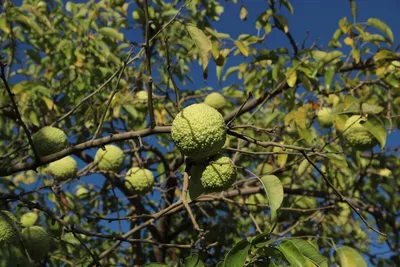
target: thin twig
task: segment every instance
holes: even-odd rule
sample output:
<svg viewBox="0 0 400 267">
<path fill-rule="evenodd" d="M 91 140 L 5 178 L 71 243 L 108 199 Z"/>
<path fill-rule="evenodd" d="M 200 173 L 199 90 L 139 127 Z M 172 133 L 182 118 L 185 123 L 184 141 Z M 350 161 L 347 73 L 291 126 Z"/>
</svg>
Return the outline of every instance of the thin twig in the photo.
<svg viewBox="0 0 400 267">
<path fill-rule="evenodd" d="M 381 232 L 370 225 L 366 219 L 362 216 L 358 208 L 353 205 L 339 190 L 335 188 L 335 187 L 320 168 L 312 161 L 306 153 L 305 151 L 300 151 L 307 160 L 317 171 L 322 177 L 327 185 L 330 187 L 339 198 L 342 201 L 348 204 L 351 208 L 360 218 L 368 228 L 382 236 L 387 237 L 387 235 L 386 234 Z"/>
<path fill-rule="evenodd" d="M 17 122 L 23 129 L 26 135 L 27 135 L 28 141 L 33 151 L 35 159 L 35 162 L 40 162 L 40 157 L 35 147 L 29 130 L 23 121 L 16 102 L 14 98 L 14 95 L 11 90 L 7 81 L 5 72 L 5 68 L 7 64 L 0 62 L 1 75 L 0 75 L 3 82 L 5 86 L 7 92 L 10 98 L 12 105 L 17 117 Z"/>
</svg>

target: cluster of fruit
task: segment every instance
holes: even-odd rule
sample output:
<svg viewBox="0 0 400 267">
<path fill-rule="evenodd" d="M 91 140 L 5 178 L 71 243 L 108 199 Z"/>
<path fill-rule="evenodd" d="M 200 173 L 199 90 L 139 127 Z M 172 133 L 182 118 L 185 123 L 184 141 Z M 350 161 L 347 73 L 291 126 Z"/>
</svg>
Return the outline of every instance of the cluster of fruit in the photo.
<svg viewBox="0 0 400 267">
<path fill-rule="evenodd" d="M 226 126 L 222 114 L 215 108 L 220 108 L 225 100 L 221 94 L 213 93 L 211 98 L 207 97 L 205 103 L 193 104 L 183 109 L 174 119 L 171 132 L 173 141 L 177 147 L 188 159 L 192 163 L 189 173 L 190 177 L 189 184 L 189 199 L 194 199 L 203 193 L 219 192 L 225 190 L 231 186 L 236 179 L 237 174 L 237 170 L 230 158 L 222 155 L 222 148 L 226 141 Z"/>
<path fill-rule="evenodd" d="M 47 126 L 42 128 L 32 136 L 33 143 L 38 154 L 42 157 L 55 153 L 56 153 L 68 147 L 67 135 L 60 129 L 51 126 Z M 94 161 L 100 171 L 106 171 L 118 173 L 124 168 L 124 153 L 118 146 L 112 145 L 106 145 L 104 150 L 100 148 L 95 155 Z M 134 167 L 127 171 L 125 179 L 125 186 L 135 194 L 144 194 L 150 191 L 154 184 L 154 177 L 151 170 Z M 47 168 L 47 172 L 51 174 L 57 181 L 64 181 L 76 177 L 78 169 L 76 160 L 72 156 L 67 156 L 51 163 Z"/>
<path fill-rule="evenodd" d="M 50 248 L 50 238 L 47 232 L 43 227 L 33 225 L 37 219 L 37 214 L 33 212 L 30 212 L 21 217 L 21 224 L 13 214 L 8 211 L 0 210 L 0 266 L 33 266 L 30 261 L 40 261 L 45 258 Z"/>
</svg>

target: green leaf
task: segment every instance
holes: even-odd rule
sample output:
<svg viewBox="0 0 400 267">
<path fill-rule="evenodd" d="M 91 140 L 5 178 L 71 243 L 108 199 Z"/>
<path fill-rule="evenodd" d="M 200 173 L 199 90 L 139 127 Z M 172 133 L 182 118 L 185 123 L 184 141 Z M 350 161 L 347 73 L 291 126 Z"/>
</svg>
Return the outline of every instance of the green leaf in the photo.
<svg viewBox="0 0 400 267">
<path fill-rule="evenodd" d="M 327 258 L 320 254 L 320 252 L 306 240 L 297 238 L 293 238 L 295 239 L 288 240 L 288 241 L 293 243 L 298 249 L 302 254 L 304 256 L 313 262 L 316 266 L 321 267 L 328 267 Z"/>
<path fill-rule="evenodd" d="M 367 128 L 370 133 L 379 141 L 381 148 L 385 147 L 387 134 L 385 129 L 380 121 L 373 117 L 369 116 L 367 122 L 366 120 L 363 124 L 362 123 L 363 127 Z"/>
<path fill-rule="evenodd" d="M 353 20 L 355 23 L 357 16 L 357 9 L 356 4 L 354 0 L 350 0 L 351 9 L 352 11 Z"/>
<path fill-rule="evenodd" d="M 223 267 L 243 267 L 243 266 L 246 261 L 251 245 L 248 241 L 247 239 L 243 239 L 234 246 L 227 254 L 224 261 Z"/>
<path fill-rule="evenodd" d="M 241 54 L 246 57 L 249 55 L 249 51 L 247 46 L 245 46 L 243 42 L 237 40 L 236 42 L 235 40 L 235 44 L 238 48 Z"/>
<path fill-rule="evenodd" d="M 288 240 L 283 240 L 278 247 L 279 251 L 280 250 L 292 267 L 303 267 L 307 266 L 307 262 L 306 259 L 296 246 L 290 241 Z"/>
<path fill-rule="evenodd" d="M 148 263 L 142 266 L 143 267 L 168 267 L 168 265 L 163 263 Z"/>
<path fill-rule="evenodd" d="M 104 27 L 99 29 L 99 33 L 103 35 L 117 40 L 122 41 L 124 40 L 124 34 L 119 32 L 119 31 L 113 28 L 109 27 Z"/>
<path fill-rule="evenodd" d="M 260 177 L 260 180 L 263 185 L 263 186 L 268 198 L 271 211 L 271 217 L 272 221 L 275 221 L 277 217 L 277 212 L 281 205 L 283 201 L 283 193 L 284 195 L 283 187 L 279 178 L 274 175 L 268 175 Z"/>
<path fill-rule="evenodd" d="M 346 246 L 342 246 L 336 250 L 336 255 L 338 258 L 341 267 L 367 267 L 367 265 L 365 261 L 358 251 L 350 247 Z"/>
<path fill-rule="evenodd" d="M 296 85 L 297 77 L 297 73 L 295 68 L 288 68 L 286 72 L 286 77 L 288 86 L 290 87 L 294 87 Z"/>
<path fill-rule="evenodd" d="M 200 260 L 200 258 L 198 254 L 192 254 L 192 255 L 186 258 L 185 257 L 184 263 L 185 267 L 205 267 L 204 263 Z"/>
<path fill-rule="evenodd" d="M 385 108 L 375 105 L 366 103 L 362 103 L 361 108 L 362 112 L 365 114 L 377 114 L 383 111 L 384 109 Z"/>
<path fill-rule="evenodd" d="M 281 4 L 282 4 L 289 10 L 292 15 L 294 14 L 294 10 L 292 6 L 288 0 L 280 0 Z"/>
<path fill-rule="evenodd" d="M 246 20 L 248 15 L 248 11 L 244 5 L 242 5 L 240 9 L 240 19 L 244 21 Z"/>
<path fill-rule="evenodd" d="M 367 25 L 372 26 L 376 28 L 385 34 L 389 39 L 392 44 L 394 40 L 394 39 L 392 30 L 383 22 L 380 20 L 376 18 L 371 18 L 367 20 Z"/>
<path fill-rule="evenodd" d="M 279 22 L 283 28 L 284 32 L 287 33 L 288 33 L 289 30 L 288 25 L 287 19 L 283 16 L 278 14 L 274 14 L 274 16 Z"/>
<path fill-rule="evenodd" d="M 331 87 L 333 79 L 333 78 L 336 72 L 334 66 L 329 66 L 326 70 L 324 75 L 325 89 L 329 91 L 330 89 L 331 91 Z"/>
<path fill-rule="evenodd" d="M 342 32 L 346 34 L 348 34 L 351 28 L 351 24 L 348 22 L 347 17 L 343 17 L 343 18 L 339 20 L 339 26 Z"/>
<path fill-rule="evenodd" d="M 188 31 L 191 38 L 195 44 L 198 49 L 198 51 L 202 67 L 203 67 L 203 71 L 204 73 L 207 69 L 208 64 L 211 56 L 212 44 L 212 43 L 202 30 L 201 30 L 193 25 L 189 24 L 185 26 L 187 30 Z"/>
</svg>

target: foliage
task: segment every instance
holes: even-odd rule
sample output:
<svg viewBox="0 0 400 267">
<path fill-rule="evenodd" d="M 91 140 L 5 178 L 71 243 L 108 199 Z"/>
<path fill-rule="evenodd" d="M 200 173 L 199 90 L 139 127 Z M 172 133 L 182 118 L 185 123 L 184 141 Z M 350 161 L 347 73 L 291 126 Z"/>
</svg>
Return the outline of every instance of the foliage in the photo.
<svg viewBox="0 0 400 267">
<path fill-rule="evenodd" d="M 352 23 L 346 16 L 338 20 L 338 29 L 326 29 L 334 34 L 327 45 L 294 39 L 287 16 L 294 15 L 295 7 L 287 0 L 270 0 L 259 4 L 259 14 L 249 13 L 245 2 L 232 1 L 92 0 L 82 2 L 23 0 L 21 5 L 6 0 L 0 3 L 0 53 L 1 57 L 0 110 L 0 210 L 8 210 L 19 219 L 30 210 L 39 216 L 36 222 L 49 233 L 49 252 L 41 262 L 45 266 L 255 266 L 368 266 L 400 266 L 399 191 L 400 162 L 397 149 L 386 142 L 387 134 L 399 129 L 400 99 L 400 59 L 395 49 L 393 31 L 379 18 L 370 18 L 366 21 L 357 21 L 357 1 L 351 0 Z M 218 110 L 224 118 L 220 134 L 227 137 L 222 151 L 209 151 L 211 156 L 218 152 L 232 160 L 238 173 L 234 184 L 222 192 L 207 192 L 187 200 L 187 190 L 194 186 L 189 176 L 192 164 L 175 145 L 171 135 L 171 125 L 178 113 L 191 104 L 200 103 L 211 93 L 220 93 L 226 101 Z M 353 146 L 346 141 L 346 120 L 353 116 L 364 118 L 358 127 L 379 142 L 372 150 Z M 45 126 L 58 127 L 68 136 L 68 144 L 45 153 L 34 153 L 46 147 L 45 139 L 32 142 L 32 136 Z M 54 179 L 46 170 L 47 165 L 67 156 L 73 157 L 79 165 L 77 174 L 62 181 Z M 138 194 L 127 186 L 127 171 L 131 169 L 145 169 L 152 173 L 151 187 Z M 254 27 L 236 37 L 220 31 L 216 20 L 254 21 Z M 95 152 L 107 155 L 103 150 L 112 144 L 120 148 L 114 168 L 100 168 Z M 288 41 L 271 50 L 266 39 L 273 34 L 282 34 Z M 238 18 L 229 18 L 224 15 L 226 8 L 237 9 Z M 200 130 L 209 127 L 204 114 L 197 114 L 195 121 L 202 120 Z M 196 82 L 197 72 L 208 86 L 201 87 Z M 192 136 L 188 130 L 182 137 L 193 137 L 199 133 L 197 127 Z M 9 254 L 21 253 L 21 248 L 11 248 Z M 4 222 L 6 227 L 15 229 L 20 226 Z M 376 252 L 375 246 L 384 247 L 385 253 Z M 195 156 L 207 164 L 204 154 Z M 214 136 L 205 136 L 205 142 Z"/>
</svg>

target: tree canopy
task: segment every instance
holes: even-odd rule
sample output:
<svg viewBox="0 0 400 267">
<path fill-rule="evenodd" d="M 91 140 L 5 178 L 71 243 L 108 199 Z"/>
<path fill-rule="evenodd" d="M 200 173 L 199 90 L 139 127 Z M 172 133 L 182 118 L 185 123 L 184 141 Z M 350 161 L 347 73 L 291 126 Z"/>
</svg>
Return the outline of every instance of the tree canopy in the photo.
<svg viewBox="0 0 400 267">
<path fill-rule="evenodd" d="M 287 16 L 308 15 L 296 13 L 290 0 L 271 0 L 250 3 L 259 6 L 259 14 L 249 14 L 246 1 L 158 0 L 45 1 L 25 0 L 20 3 L 0 1 L 0 57 L 1 62 L 0 105 L 0 224 L 0 248 L 4 251 L 7 243 L 1 233 L 4 222 L 23 235 L 16 239 L 15 250 L 7 250 L 11 257 L 27 257 L 33 266 L 210 266 L 228 267 L 255 266 L 400 266 L 400 233 L 399 208 L 400 162 L 398 148 L 386 142 L 387 135 L 400 129 L 400 59 L 392 31 L 381 18 L 357 19 L 357 0 L 348 1 L 352 17 L 343 16 L 333 30 L 330 43 L 294 38 Z M 252 28 L 236 37 L 220 31 L 218 20 L 247 20 L 254 19 Z M 33 247 L 24 232 L 34 231 L 33 225 L 42 227 L 48 235 Z M 204 103 L 213 109 L 199 109 L 200 116 L 185 115 L 183 109 L 197 103 Z M 267 41 L 270 34 L 280 34 L 286 38 L 277 48 L 271 48 Z M 204 148 L 203 152 L 184 150 L 176 137 Z M 175 117 L 188 125 L 184 132 L 170 134 Z M 47 241 L 49 249 L 43 257 L 33 251 Z M 223 17 L 227 7 L 239 10 L 237 18 Z M 196 83 L 194 77 L 200 72 L 205 83 Z M 6 214 L 5 209 L 16 216 L 16 223 Z M 199 137 L 203 130 L 215 133 Z M 220 119 L 222 126 L 213 131 Z M 210 120 L 209 114 L 218 114 Z"/>
</svg>

